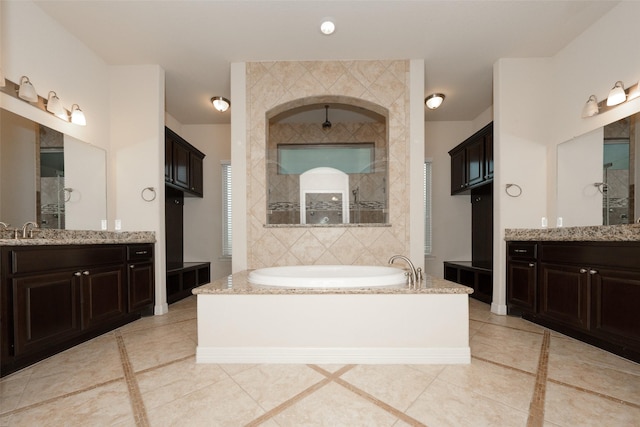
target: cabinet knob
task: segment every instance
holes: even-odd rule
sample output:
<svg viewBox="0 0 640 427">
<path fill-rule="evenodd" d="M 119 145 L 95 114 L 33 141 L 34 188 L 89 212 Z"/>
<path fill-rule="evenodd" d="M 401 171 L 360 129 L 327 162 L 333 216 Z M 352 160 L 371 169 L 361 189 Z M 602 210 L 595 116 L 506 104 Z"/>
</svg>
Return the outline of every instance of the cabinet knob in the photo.
<svg viewBox="0 0 640 427">
<path fill-rule="evenodd" d="M 589 274 L 594 275 L 598 273 L 598 271 L 593 269 L 590 269 L 589 272 Z"/>
<path fill-rule="evenodd" d="M 135 267 L 136 266 L 132 264 L 128 267 L 131 269 L 134 269 Z"/>
<path fill-rule="evenodd" d="M 536 265 L 533 263 L 529 263 L 529 267 L 533 267 Z"/>
<path fill-rule="evenodd" d="M 91 273 L 90 272 L 86 270 L 81 273 L 86 276 L 87 276 Z"/>
<path fill-rule="evenodd" d="M 582 274 L 587 272 L 587 270 L 583 268 L 582 267 L 579 271 L 581 274 L 582 272 Z"/>
<path fill-rule="evenodd" d="M 81 276 L 81 272 L 79 271 L 75 272 L 72 274 L 77 277 L 80 276 Z"/>
</svg>

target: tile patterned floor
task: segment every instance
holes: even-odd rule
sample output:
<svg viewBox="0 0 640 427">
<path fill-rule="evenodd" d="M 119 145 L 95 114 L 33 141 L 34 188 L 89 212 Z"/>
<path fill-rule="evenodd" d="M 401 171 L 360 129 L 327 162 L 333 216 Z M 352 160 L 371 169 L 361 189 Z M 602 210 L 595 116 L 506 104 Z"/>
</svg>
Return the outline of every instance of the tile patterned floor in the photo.
<svg viewBox="0 0 640 427">
<path fill-rule="evenodd" d="M 472 361 L 470 365 L 204 365 L 194 364 L 196 341 L 196 311 L 195 296 L 171 305 L 168 315 L 144 318 L 52 357 L 0 380 L 0 426 L 261 426 L 265 427 L 306 426 L 430 426 L 545 426 L 640 426 L 640 365 L 514 317 L 491 314 L 487 305 L 470 298 L 470 328 Z"/>
</svg>

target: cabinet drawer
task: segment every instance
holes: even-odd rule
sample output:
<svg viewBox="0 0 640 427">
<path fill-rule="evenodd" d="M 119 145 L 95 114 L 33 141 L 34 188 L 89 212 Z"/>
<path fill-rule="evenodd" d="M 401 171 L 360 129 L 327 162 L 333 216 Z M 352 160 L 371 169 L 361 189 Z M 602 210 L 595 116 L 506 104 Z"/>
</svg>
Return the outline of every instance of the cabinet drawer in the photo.
<svg viewBox="0 0 640 427">
<path fill-rule="evenodd" d="M 508 256 L 514 258 L 528 259 L 535 260 L 537 256 L 537 244 L 534 242 L 510 242 L 508 245 Z"/>
<path fill-rule="evenodd" d="M 52 246 L 33 248 L 24 248 L 11 250 L 10 261 L 11 259 L 11 274 L 18 274 L 48 271 L 54 271 L 64 269 L 83 268 L 89 266 L 124 263 L 125 259 L 124 245 L 101 245 L 99 246 L 76 246 L 70 247 Z"/>
<path fill-rule="evenodd" d="M 597 266 L 601 266 L 639 269 L 638 260 L 640 260 L 640 245 L 636 242 L 632 243 L 616 242 L 618 243 L 604 242 L 576 243 L 565 242 L 554 242 L 550 243 L 541 243 L 540 259 L 545 262 L 578 264 L 585 267 Z"/>
<path fill-rule="evenodd" d="M 153 244 L 142 244 L 140 245 L 131 245 L 127 246 L 127 260 L 130 261 L 149 260 L 153 258 Z"/>
</svg>

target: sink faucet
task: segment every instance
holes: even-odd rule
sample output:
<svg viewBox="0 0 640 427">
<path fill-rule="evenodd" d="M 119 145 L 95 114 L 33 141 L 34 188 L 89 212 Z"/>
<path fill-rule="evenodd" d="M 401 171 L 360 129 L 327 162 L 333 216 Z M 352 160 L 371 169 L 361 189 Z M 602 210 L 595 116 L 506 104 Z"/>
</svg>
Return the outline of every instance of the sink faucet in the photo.
<svg viewBox="0 0 640 427">
<path fill-rule="evenodd" d="M 5 229 L 4 230 L 8 229 L 9 225 L 10 224 L 5 223 L 0 221 L 0 230 L 1 230 Z"/>
<path fill-rule="evenodd" d="M 34 228 L 38 228 L 38 224 L 36 222 L 30 221 L 24 224 L 22 228 L 22 238 L 33 238 L 33 230 Z"/>
<path fill-rule="evenodd" d="M 408 264 L 410 268 L 410 272 L 408 273 L 410 280 L 410 284 L 413 285 L 422 280 L 422 271 L 420 268 L 416 269 L 411 261 L 408 257 L 401 255 L 393 255 L 388 262 L 390 266 L 394 261 L 399 258 L 403 260 Z"/>
</svg>

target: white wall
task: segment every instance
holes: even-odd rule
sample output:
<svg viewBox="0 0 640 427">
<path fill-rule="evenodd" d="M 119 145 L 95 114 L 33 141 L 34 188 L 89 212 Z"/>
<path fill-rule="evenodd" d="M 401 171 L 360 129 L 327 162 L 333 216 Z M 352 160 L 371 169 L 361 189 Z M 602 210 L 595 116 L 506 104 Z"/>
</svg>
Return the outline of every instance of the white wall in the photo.
<svg viewBox="0 0 640 427">
<path fill-rule="evenodd" d="M 448 152 L 474 133 L 472 123 L 468 121 L 457 121 L 453 122 L 425 122 L 425 157 L 432 160 L 432 255 L 425 258 L 425 273 L 443 278 L 443 261 L 471 261 L 471 209 L 470 196 L 460 195 L 452 196 L 450 191 L 451 185 L 451 162 Z"/>
<path fill-rule="evenodd" d="M 168 309 L 166 302 L 166 268 L 164 210 L 164 71 L 158 65 L 143 65 L 139 66 L 111 66 L 110 96 L 112 137 L 109 156 L 110 160 L 112 181 L 115 191 L 115 218 L 121 221 L 123 231 L 154 231 L 156 235 L 155 254 L 156 314 L 165 313 Z M 146 187 L 155 188 L 156 198 L 151 201 L 144 200 L 141 194 Z"/>
<path fill-rule="evenodd" d="M 211 261 L 211 276 L 212 280 L 231 274 L 231 259 L 222 259 L 222 188 L 221 161 L 231 161 L 231 125 L 183 125 L 180 135 L 206 155 L 203 166 L 204 192 L 204 198 L 184 197 L 184 261 Z"/>
</svg>

